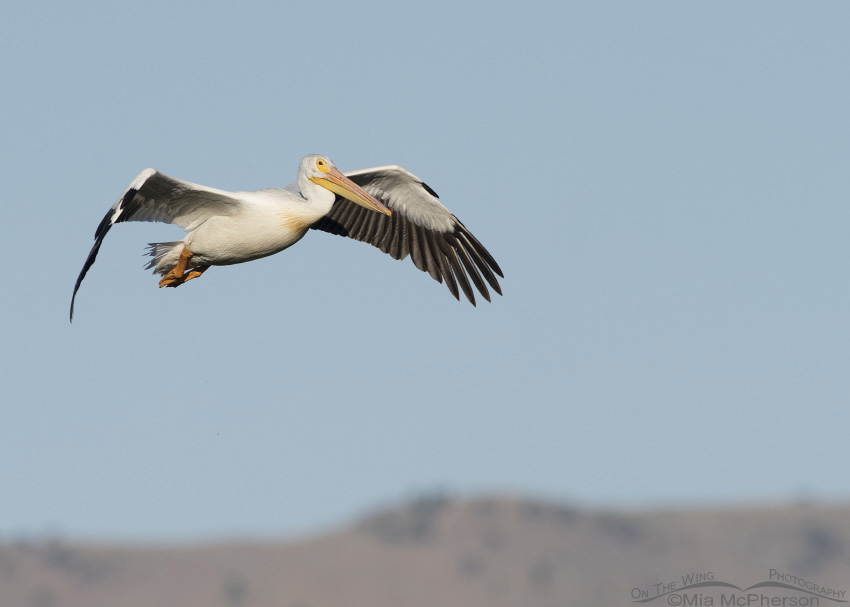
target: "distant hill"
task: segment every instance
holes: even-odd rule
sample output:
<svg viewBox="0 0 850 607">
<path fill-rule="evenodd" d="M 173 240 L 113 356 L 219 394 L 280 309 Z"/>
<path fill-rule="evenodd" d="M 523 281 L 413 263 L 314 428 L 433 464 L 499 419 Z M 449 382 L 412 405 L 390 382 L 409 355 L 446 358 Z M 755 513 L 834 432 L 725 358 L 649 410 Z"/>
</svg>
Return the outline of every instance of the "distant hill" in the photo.
<svg viewBox="0 0 850 607">
<path fill-rule="evenodd" d="M 639 605 L 721 605 L 721 595 L 787 597 L 785 604 L 840 605 L 850 600 L 850 506 L 821 507 L 801 505 L 733 509 L 636 512 L 590 510 L 552 503 L 503 497 L 458 500 L 433 495 L 373 514 L 347 528 L 306 540 L 276 543 L 242 542 L 164 547 L 84 544 L 47 541 L 0 544 L 0 607 L 547 607 Z M 689 582 L 703 585 L 681 591 Z"/>
</svg>

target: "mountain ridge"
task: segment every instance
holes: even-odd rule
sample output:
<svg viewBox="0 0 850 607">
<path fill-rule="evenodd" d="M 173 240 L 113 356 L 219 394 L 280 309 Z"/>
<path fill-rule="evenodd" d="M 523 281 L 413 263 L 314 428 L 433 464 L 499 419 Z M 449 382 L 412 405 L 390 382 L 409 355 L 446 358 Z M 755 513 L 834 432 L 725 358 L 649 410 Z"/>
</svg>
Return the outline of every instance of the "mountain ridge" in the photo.
<svg viewBox="0 0 850 607">
<path fill-rule="evenodd" d="M 767 580 L 772 570 L 824 587 L 850 590 L 850 505 L 784 504 L 741 507 L 641 510 L 594 509 L 557 502 L 506 496 L 459 498 L 430 493 L 401 504 L 369 513 L 347 526 L 295 540 L 222 540 L 169 545 L 142 545 L 72 542 L 56 539 L 0 543 L 0 607 L 140 607 L 144 606 L 303 607 L 365 606 L 396 607 L 617 605 L 634 603 L 633 593 L 647 595 L 686 576 L 710 578 L 744 588 Z"/>
</svg>

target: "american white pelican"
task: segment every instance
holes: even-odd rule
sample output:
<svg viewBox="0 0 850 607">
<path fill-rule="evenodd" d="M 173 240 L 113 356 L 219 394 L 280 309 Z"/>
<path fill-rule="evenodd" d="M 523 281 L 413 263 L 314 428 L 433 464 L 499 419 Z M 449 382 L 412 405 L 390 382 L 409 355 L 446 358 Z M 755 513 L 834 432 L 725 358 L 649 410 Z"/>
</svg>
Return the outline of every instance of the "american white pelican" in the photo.
<svg viewBox="0 0 850 607">
<path fill-rule="evenodd" d="M 459 300 L 458 283 L 469 301 L 476 305 L 470 279 L 485 299 L 491 301 L 484 279 L 501 296 L 501 289 L 494 274 L 504 275 L 491 254 L 437 198 L 437 193 L 415 176 L 396 164 L 341 173 L 325 155 L 308 155 L 301 160 L 296 183 L 283 188 L 231 193 L 175 179 L 150 168 L 141 172 L 106 214 L 95 232 L 95 241 L 76 282 L 69 311 L 72 320 L 76 294 L 85 275 L 94 262 L 104 238 L 113 224 L 126 221 L 157 221 L 179 225 L 188 235 L 181 241 L 149 244 L 150 261 L 146 267 L 163 276 L 159 287 L 176 287 L 202 275 L 210 266 L 236 264 L 275 254 L 298 242 L 311 228 L 368 242 L 398 260 L 410 255 L 415 266 L 442 284 L 444 278 L 451 293 Z"/>
</svg>

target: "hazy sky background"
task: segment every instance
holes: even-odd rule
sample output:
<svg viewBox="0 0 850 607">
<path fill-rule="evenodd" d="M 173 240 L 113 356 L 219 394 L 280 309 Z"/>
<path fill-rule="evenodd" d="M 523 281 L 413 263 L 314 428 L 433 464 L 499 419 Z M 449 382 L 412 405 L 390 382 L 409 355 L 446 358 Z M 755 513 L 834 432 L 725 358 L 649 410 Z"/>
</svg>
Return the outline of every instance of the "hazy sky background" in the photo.
<svg viewBox="0 0 850 607">
<path fill-rule="evenodd" d="M 0 538 L 54 532 L 85 538 L 164 540 L 313 533 L 422 491 L 519 493 L 595 506 L 656 507 L 850 499 L 850 295 L 848 235 L 850 228 L 850 5 L 843 3 L 508 2 L 106 3 L 5 3 L 0 20 L 2 202 L 2 401 L 0 409 Z M 148 166 L 193 182 L 237 191 L 292 183 L 301 156 L 326 153 L 344 170 L 398 162 L 426 181 L 500 262 L 505 296 L 472 308 L 413 267 L 363 244 L 317 232 L 277 257 L 211 271 L 183 288 L 160 291 L 141 255 L 147 242 L 180 239 L 180 229 L 163 224 L 122 224 L 110 233 L 78 296 L 74 325 L 67 323 L 71 291 L 100 219 L 137 173 Z"/>
</svg>

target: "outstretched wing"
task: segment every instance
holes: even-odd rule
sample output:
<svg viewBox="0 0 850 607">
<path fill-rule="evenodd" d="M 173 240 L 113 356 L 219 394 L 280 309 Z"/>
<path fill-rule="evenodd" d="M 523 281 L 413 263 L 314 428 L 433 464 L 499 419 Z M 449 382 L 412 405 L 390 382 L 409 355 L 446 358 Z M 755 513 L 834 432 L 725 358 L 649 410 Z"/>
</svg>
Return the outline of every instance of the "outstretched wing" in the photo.
<svg viewBox="0 0 850 607">
<path fill-rule="evenodd" d="M 485 280 L 493 290 L 501 295 L 501 289 L 495 275 L 503 278 L 503 273 L 494 259 L 486 249 L 447 208 L 438 201 L 436 192 L 415 176 L 400 166 L 390 165 L 343 173 L 349 178 L 392 210 L 392 216 L 377 213 L 337 196 L 331 211 L 310 227 L 369 243 L 396 259 L 403 259 L 410 255 L 415 266 L 442 284 L 444 278 L 449 291 L 459 300 L 458 284 L 470 302 L 475 306 L 475 299 L 470 280 L 486 300 L 490 302 L 490 296 Z"/>
<path fill-rule="evenodd" d="M 230 193 L 169 177 L 153 169 L 146 169 L 137 176 L 128 188 L 104 216 L 95 233 L 95 241 L 75 284 L 70 309 L 70 318 L 73 319 L 74 300 L 77 292 L 87 272 L 94 262 L 104 238 L 114 223 L 129 221 L 152 221 L 175 224 L 187 231 L 192 230 L 210 217 L 218 215 L 228 215 L 236 213 L 241 202 Z"/>
</svg>

